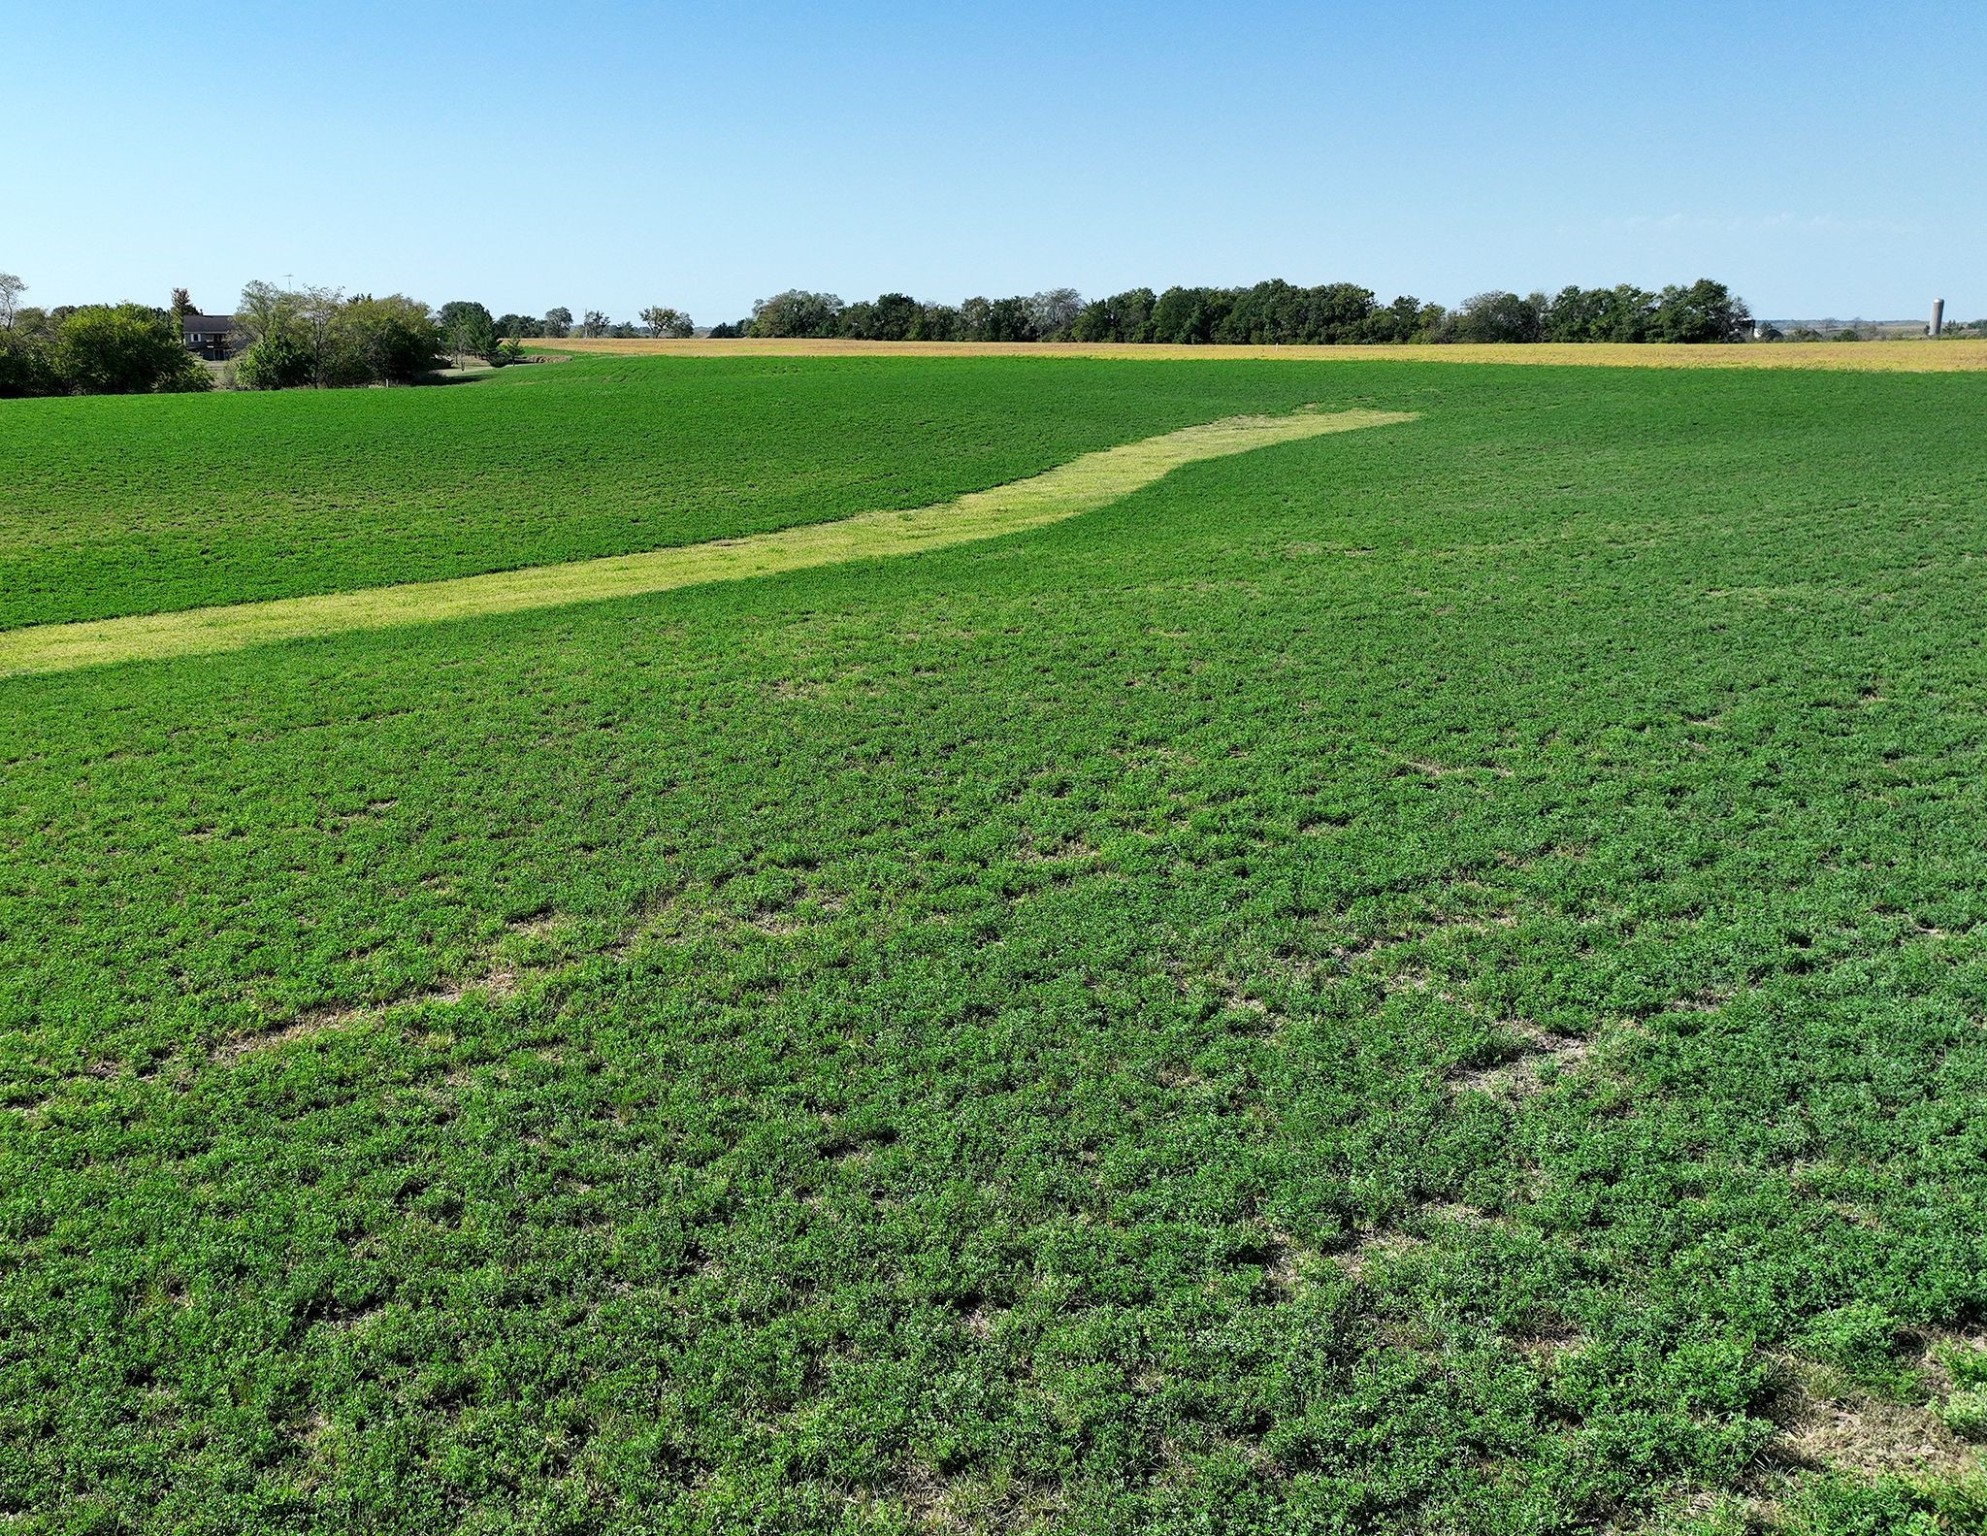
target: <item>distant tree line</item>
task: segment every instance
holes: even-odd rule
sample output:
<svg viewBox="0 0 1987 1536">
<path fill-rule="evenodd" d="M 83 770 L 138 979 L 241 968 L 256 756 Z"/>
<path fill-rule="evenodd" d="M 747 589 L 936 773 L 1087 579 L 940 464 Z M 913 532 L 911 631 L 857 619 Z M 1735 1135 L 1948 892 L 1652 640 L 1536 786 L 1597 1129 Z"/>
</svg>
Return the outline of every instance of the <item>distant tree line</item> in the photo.
<svg viewBox="0 0 1987 1536">
<path fill-rule="evenodd" d="M 1187 345 L 1600 341 L 1692 343 L 1743 339 L 1753 325 L 1748 310 L 1724 285 L 1709 280 L 1650 292 L 1626 284 L 1610 289 L 1567 288 L 1553 296 L 1492 291 L 1476 295 L 1454 310 L 1403 295 L 1383 305 L 1372 290 L 1347 282 L 1304 287 L 1273 279 L 1247 288 L 1197 287 L 1139 288 L 1088 302 L 1068 287 L 1002 299 L 971 298 L 956 306 L 921 302 L 899 292 L 847 305 L 837 295 L 792 289 L 756 303 L 750 318 L 712 328 L 711 335 L 875 340 L 1124 342 Z"/>
<path fill-rule="evenodd" d="M 639 324 L 613 321 L 602 311 L 585 311 L 577 323 L 569 307 L 554 307 L 540 317 L 508 313 L 496 320 L 499 335 L 516 340 L 543 339 L 562 339 L 575 335 L 584 338 L 622 337 L 685 338 L 694 335 L 695 325 L 689 314 L 670 306 L 652 305 L 640 311 Z"/>
</svg>

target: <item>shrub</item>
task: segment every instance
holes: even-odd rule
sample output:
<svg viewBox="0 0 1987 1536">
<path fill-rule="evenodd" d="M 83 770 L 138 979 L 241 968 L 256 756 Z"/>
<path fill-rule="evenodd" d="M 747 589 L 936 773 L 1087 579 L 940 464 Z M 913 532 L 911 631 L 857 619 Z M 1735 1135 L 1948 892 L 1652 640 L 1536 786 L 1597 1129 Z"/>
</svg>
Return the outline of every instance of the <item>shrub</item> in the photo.
<svg viewBox="0 0 1987 1536">
<path fill-rule="evenodd" d="M 271 332 L 252 344 L 236 362 L 236 381 L 243 388 L 261 390 L 301 387 L 313 382 L 314 358 L 302 339 L 288 332 Z"/>
<path fill-rule="evenodd" d="M 52 360 L 66 390 L 84 394 L 116 394 L 193 392 L 212 388 L 212 379 L 200 361 L 187 351 L 177 330 L 166 313 L 135 304 L 85 306 L 72 311 L 61 323 Z"/>
<path fill-rule="evenodd" d="M 62 381 L 49 356 L 47 347 L 34 338 L 0 331 L 0 398 L 20 398 L 64 393 Z"/>
</svg>

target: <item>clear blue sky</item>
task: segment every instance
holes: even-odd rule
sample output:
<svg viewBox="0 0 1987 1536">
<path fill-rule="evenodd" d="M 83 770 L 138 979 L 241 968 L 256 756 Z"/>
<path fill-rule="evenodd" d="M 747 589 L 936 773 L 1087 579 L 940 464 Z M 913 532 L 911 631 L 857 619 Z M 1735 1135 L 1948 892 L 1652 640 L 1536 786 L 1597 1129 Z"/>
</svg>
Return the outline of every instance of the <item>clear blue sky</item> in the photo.
<svg viewBox="0 0 1987 1536">
<path fill-rule="evenodd" d="M 164 296 L 183 283 L 204 307 L 230 309 L 243 281 L 268 276 L 539 313 L 555 303 L 627 318 L 649 302 L 687 307 L 702 324 L 744 314 L 754 298 L 794 285 L 865 297 L 890 288 L 945 301 L 1071 285 L 1093 295 L 1139 284 L 1353 281 L 1450 303 L 1480 289 L 1723 278 L 1766 316 L 1916 317 L 1939 295 L 1957 317 L 1987 316 L 1987 7 L 1974 0 L 1813 3 L 1171 3 L 662 5 L 623 0 L 157 4 L 157 0 L 23 0 L 0 15 L 0 268 L 21 274 L 39 304 Z"/>
</svg>

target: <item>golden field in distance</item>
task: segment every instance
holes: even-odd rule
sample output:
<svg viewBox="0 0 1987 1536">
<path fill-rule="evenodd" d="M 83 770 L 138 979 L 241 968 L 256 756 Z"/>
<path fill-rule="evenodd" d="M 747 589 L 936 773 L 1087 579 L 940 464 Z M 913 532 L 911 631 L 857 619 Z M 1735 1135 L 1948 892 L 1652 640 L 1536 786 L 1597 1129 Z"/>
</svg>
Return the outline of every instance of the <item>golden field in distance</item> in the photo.
<svg viewBox="0 0 1987 1536">
<path fill-rule="evenodd" d="M 1121 357 L 1148 360 L 1230 359 L 1377 360 L 1625 367 L 1718 368 L 1782 368 L 1898 372 L 1987 371 L 1987 339 L 1688 345 L 1591 343 L 1581 344 L 1363 345 L 1298 346 L 1248 345 L 1195 346 L 1117 343 L 892 342 L 839 339 L 729 339 L 569 338 L 526 342 L 533 350 L 579 354 L 709 356 L 1012 356 Z"/>
</svg>

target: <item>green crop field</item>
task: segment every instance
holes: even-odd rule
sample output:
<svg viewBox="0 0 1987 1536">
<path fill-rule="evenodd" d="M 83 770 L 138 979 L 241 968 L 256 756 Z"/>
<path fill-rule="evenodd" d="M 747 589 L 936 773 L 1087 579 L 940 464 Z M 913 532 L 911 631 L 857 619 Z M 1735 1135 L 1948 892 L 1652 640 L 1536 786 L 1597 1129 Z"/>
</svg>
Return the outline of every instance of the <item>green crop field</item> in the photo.
<svg viewBox="0 0 1987 1536">
<path fill-rule="evenodd" d="M 1311 408 L 1389 417 L 1191 463 L 1078 516 L 947 547 L 601 600 L 0 679 L 0 1533 L 1140 1532 L 1924 1535 L 1987 1528 L 1987 375 L 1595 369 L 1353 361 L 587 357 L 432 390 L 8 402 L 0 407 L 0 629 L 470 577 L 923 507 L 1205 422 Z"/>
</svg>

